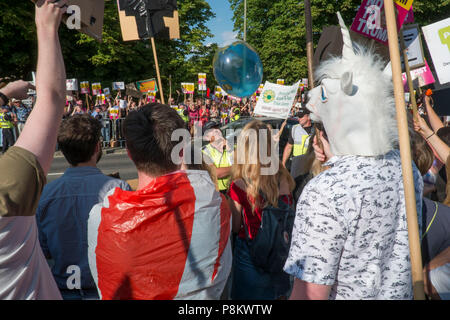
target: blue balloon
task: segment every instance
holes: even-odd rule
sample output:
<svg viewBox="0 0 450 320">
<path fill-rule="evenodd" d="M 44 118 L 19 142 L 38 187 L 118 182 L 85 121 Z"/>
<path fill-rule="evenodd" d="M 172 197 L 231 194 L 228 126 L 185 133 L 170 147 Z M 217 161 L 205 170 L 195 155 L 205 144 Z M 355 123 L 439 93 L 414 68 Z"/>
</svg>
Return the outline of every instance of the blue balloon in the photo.
<svg viewBox="0 0 450 320">
<path fill-rule="evenodd" d="M 261 60 L 259 56 L 253 48 L 245 42 L 241 41 L 237 41 L 226 47 L 220 48 L 216 53 L 213 62 L 213 67 L 214 75 L 216 80 L 224 91 L 229 94 L 238 97 L 249 97 L 257 90 L 263 79 L 263 68 Z"/>
</svg>

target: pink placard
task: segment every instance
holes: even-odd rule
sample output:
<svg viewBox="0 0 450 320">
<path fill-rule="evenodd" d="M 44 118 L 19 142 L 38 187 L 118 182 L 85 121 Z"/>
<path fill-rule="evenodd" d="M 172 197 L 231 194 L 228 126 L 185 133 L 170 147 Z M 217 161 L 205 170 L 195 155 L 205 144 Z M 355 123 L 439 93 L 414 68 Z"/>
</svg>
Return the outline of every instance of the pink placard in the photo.
<svg viewBox="0 0 450 320">
<path fill-rule="evenodd" d="M 399 31 L 403 24 L 409 24 L 414 23 L 414 18 L 413 7 L 408 11 L 402 7 L 396 4 L 395 3 L 395 7 L 396 7 L 398 11 L 397 20 L 397 26 Z"/>
<path fill-rule="evenodd" d="M 387 28 L 384 19 L 384 0 L 363 0 L 350 29 L 355 32 L 388 46 L 388 41 Z M 398 31 L 404 23 L 411 23 L 410 20 L 414 21 L 413 9 L 407 11 L 402 7 L 395 4 L 398 10 L 397 23 Z"/>
<path fill-rule="evenodd" d="M 425 66 L 420 68 L 415 69 L 410 71 L 412 80 L 414 82 L 417 78 L 419 82 L 419 87 L 422 87 L 431 84 L 435 82 L 435 79 L 428 65 L 427 61 L 425 61 Z M 408 86 L 406 73 L 403 73 L 402 76 L 404 87 L 405 92 L 409 92 L 409 86 Z"/>
<path fill-rule="evenodd" d="M 355 32 L 386 45 L 388 44 L 388 38 L 386 25 L 382 23 L 382 11 L 384 7 L 384 3 L 383 0 L 363 0 L 363 1 L 359 9 L 350 29 Z"/>
</svg>

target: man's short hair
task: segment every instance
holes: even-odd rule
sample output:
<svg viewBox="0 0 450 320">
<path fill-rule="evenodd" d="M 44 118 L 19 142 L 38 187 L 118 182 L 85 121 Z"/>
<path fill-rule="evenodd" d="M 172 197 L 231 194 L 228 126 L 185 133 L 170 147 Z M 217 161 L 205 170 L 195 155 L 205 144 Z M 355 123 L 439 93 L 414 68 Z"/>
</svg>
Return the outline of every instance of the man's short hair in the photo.
<svg viewBox="0 0 450 320">
<path fill-rule="evenodd" d="M 94 153 L 101 136 L 101 124 L 98 120 L 87 114 L 78 114 L 68 118 L 62 122 L 58 135 L 57 142 L 58 140 L 58 145 L 66 159 L 72 166 L 76 166 L 81 163 L 89 161 L 92 157 Z"/>
<path fill-rule="evenodd" d="M 138 170 L 146 173 L 152 176 L 160 176 L 177 170 L 178 166 L 171 159 L 172 149 L 180 142 L 176 141 L 171 141 L 171 137 L 174 130 L 185 128 L 184 122 L 175 110 L 166 105 L 155 103 L 150 103 L 135 112 L 129 114 L 125 120 L 123 128 L 123 132 L 126 140 L 127 149 L 129 150 L 130 155 Z"/>
</svg>

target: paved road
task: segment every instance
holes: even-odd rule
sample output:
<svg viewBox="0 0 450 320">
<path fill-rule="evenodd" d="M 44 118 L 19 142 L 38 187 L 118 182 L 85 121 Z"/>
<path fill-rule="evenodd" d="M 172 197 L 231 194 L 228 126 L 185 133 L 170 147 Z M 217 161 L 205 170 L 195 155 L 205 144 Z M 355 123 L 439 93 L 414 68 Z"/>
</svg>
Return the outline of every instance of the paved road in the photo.
<svg viewBox="0 0 450 320">
<path fill-rule="evenodd" d="M 131 160 L 128 157 L 125 150 L 116 150 L 116 152 L 111 154 L 106 154 L 104 151 L 102 158 L 98 164 L 99 169 L 105 174 L 110 174 L 115 172 L 119 172 L 121 179 L 124 180 L 137 179 L 137 172 L 135 167 Z M 50 182 L 60 177 L 69 166 L 69 165 L 65 158 L 57 155 L 54 159 L 49 173 L 47 177 L 47 182 Z"/>
</svg>

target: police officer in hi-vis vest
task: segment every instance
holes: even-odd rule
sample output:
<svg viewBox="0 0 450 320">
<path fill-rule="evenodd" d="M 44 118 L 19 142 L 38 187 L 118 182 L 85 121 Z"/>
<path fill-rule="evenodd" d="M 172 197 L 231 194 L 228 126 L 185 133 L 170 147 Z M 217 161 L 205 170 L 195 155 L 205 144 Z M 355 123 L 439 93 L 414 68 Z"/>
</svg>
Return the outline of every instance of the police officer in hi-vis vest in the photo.
<svg viewBox="0 0 450 320">
<path fill-rule="evenodd" d="M 15 142 L 13 129 L 14 131 L 14 117 L 8 110 L 6 106 L 2 106 L 0 109 L 0 127 L 2 131 L 2 153 L 5 153 L 8 149 L 9 147 L 13 146 Z"/>
<path fill-rule="evenodd" d="M 303 155 L 307 152 L 308 147 L 311 133 L 312 129 L 311 122 L 309 114 L 309 110 L 303 108 L 295 115 L 298 119 L 299 123 L 291 128 L 291 132 L 289 136 L 288 141 L 284 149 L 282 163 L 285 167 L 290 156 L 297 157 Z"/>
<path fill-rule="evenodd" d="M 230 183 L 231 169 L 233 158 L 233 151 L 228 148 L 226 139 L 224 138 L 220 129 L 220 122 L 210 121 L 204 127 L 204 139 L 210 142 L 207 145 L 203 147 L 202 152 L 210 161 L 205 161 L 209 164 L 213 164 L 215 167 L 218 184 L 218 188 L 221 193 L 226 194 Z"/>
</svg>

